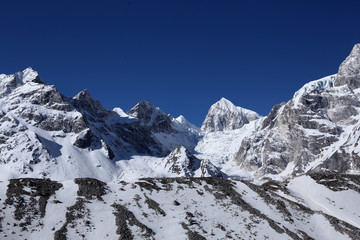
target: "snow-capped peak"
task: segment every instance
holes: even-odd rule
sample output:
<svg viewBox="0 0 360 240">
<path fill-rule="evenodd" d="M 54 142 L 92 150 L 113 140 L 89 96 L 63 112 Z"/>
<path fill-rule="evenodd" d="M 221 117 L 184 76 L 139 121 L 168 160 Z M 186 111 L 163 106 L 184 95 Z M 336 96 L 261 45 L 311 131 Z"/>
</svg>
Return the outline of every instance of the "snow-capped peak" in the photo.
<svg viewBox="0 0 360 240">
<path fill-rule="evenodd" d="M 233 103 L 225 98 L 221 98 L 220 100 L 211 106 L 205 119 L 202 125 L 201 129 L 206 132 L 210 132 L 227 130 L 231 130 L 241 128 L 243 125 L 248 123 L 261 117 L 260 115 L 253 111 L 240 107 L 235 106 Z"/>
<path fill-rule="evenodd" d="M 20 72 L 15 73 L 15 77 L 17 84 L 21 85 L 27 83 L 27 82 L 31 82 L 44 83 L 44 82 L 40 80 L 39 76 L 37 71 L 34 70 L 30 67 L 29 67 L 24 70 Z"/>
<path fill-rule="evenodd" d="M 181 115 L 175 119 L 177 120 L 177 121 L 181 123 L 186 124 L 188 122 L 186 118 L 182 115 Z"/>
<path fill-rule="evenodd" d="M 167 116 L 159 107 L 154 107 L 150 102 L 143 100 L 137 104 L 131 109 L 126 113 L 130 115 L 131 116 L 137 118 L 140 122 L 141 125 L 150 127 L 153 132 L 172 132 L 171 121 L 171 117 Z"/>
<path fill-rule="evenodd" d="M 2 97 L 9 94 L 16 88 L 30 82 L 44 84 L 44 83 L 39 77 L 37 72 L 35 71 L 30 67 L 29 67 L 24 70 L 23 71 L 8 75 L 2 74 L 0 76 L 0 97 Z"/>
<path fill-rule="evenodd" d="M 151 116 L 154 112 L 156 110 L 154 106 L 149 102 L 145 100 L 143 100 L 138 103 L 131 109 L 128 112 L 128 114 L 134 117 L 141 119 L 146 118 L 144 119 L 150 118 L 151 118 Z M 147 119 L 149 120 L 151 119 Z"/>
<path fill-rule="evenodd" d="M 92 108 L 92 110 L 99 111 L 106 111 L 98 100 L 94 100 L 93 98 L 87 89 L 84 89 L 84 90 L 80 92 L 75 96 L 72 99 L 77 101 L 83 105 L 87 105 L 86 108 Z"/>
<path fill-rule="evenodd" d="M 75 96 L 74 97 L 73 99 L 80 100 L 93 101 L 93 99 L 88 90 L 89 89 L 85 89 L 81 91 Z"/>
<path fill-rule="evenodd" d="M 116 106 L 113 110 L 113 112 L 114 112 L 120 116 L 121 117 L 131 118 L 130 117 L 130 116 L 124 112 L 121 108 L 117 107 Z"/>
<path fill-rule="evenodd" d="M 176 129 L 181 132 L 186 131 L 197 133 L 200 132 L 200 129 L 196 126 L 188 121 L 183 115 L 180 115 L 180 116 L 174 119 L 173 120 L 173 121 L 177 127 Z"/>
<path fill-rule="evenodd" d="M 255 112 L 251 110 L 237 106 L 235 106 L 232 102 L 225 98 L 223 96 L 219 101 L 212 105 L 209 111 L 216 111 L 216 109 L 221 109 L 225 111 L 228 111 L 237 113 L 245 115 L 254 115 L 255 119 L 252 120 L 254 120 L 260 118 L 261 116 Z"/>
<path fill-rule="evenodd" d="M 218 108 L 220 108 L 226 111 L 237 112 L 238 112 L 238 110 L 236 106 L 230 101 L 227 99 L 223 97 L 219 100 L 219 101 L 212 105 L 211 109 Z"/>
</svg>

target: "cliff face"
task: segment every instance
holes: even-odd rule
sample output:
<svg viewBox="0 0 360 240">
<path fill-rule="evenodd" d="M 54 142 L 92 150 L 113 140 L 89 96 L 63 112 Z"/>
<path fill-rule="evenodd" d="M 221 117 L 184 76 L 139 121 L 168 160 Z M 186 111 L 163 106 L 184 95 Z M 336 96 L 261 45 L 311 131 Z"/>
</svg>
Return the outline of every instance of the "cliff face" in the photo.
<svg viewBox="0 0 360 240">
<path fill-rule="evenodd" d="M 244 139 L 235 158 L 240 166 L 254 172 L 259 176 L 267 174 L 276 174 L 301 173 L 309 171 L 330 171 L 342 173 L 351 172 L 358 172 L 360 168 L 358 143 L 360 135 L 358 131 L 359 125 L 359 109 L 360 105 L 359 96 L 360 77 L 359 72 L 359 45 L 356 45 L 348 58 L 341 64 L 338 74 L 308 83 L 296 93 L 292 99 L 288 102 L 274 107 L 270 113 L 257 128 L 254 133 Z"/>
</svg>

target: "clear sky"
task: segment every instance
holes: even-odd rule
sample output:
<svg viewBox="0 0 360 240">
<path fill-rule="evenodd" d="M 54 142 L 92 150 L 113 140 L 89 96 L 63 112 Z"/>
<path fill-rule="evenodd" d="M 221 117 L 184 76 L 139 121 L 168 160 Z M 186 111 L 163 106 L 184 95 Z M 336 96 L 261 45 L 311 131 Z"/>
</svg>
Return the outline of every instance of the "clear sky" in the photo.
<svg viewBox="0 0 360 240">
<path fill-rule="evenodd" d="M 308 82 L 337 72 L 338 67 L 348 54 L 355 43 L 360 42 L 360 1 L 329 1 L 306 0 L 302 1 L 212 0 L 181 0 L 71 1 L 43 1 L 5 0 L 0 2 L 0 73 L 10 74 L 32 66 L 45 81 L 56 86 L 58 90 L 66 96 L 72 96 L 85 88 L 108 109 L 119 107 L 126 111 L 143 99 L 176 117 L 181 114 L 197 125 L 201 124 L 210 106 L 223 96 L 235 104 L 267 115 L 273 105 L 289 100 L 295 91 Z"/>
</svg>

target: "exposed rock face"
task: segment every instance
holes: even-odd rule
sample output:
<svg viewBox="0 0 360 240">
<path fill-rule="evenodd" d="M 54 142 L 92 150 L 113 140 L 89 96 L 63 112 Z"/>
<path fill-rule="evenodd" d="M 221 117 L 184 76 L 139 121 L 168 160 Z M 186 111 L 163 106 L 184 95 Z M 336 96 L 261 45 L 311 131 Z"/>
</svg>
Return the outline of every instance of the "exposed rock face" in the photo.
<svg viewBox="0 0 360 240">
<path fill-rule="evenodd" d="M 161 132 L 166 133 L 170 133 L 174 131 L 171 124 L 171 119 L 166 115 L 158 108 L 156 108 L 146 101 L 141 101 L 128 112 L 129 115 L 136 117 L 139 121 L 141 126 L 145 126 L 150 127 L 153 132 L 156 133 Z"/>
<path fill-rule="evenodd" d="M 216 167 L 208 160 L 201 160 L 197 158 L 192 154 L 183 146 L 179 146 L 176 148 L 158 164 L 160 166 L 166 171 L 174 174 L 174 177 L 191 177 L 195 176 L 200 177 L 222 177 L 223 175 L 220 170 Z"/>
<path fill-rule="evenodd" d="M 228 100 L 224 98 L 212 105 L 200 129 L 205 132 L 212 132 L 217 131 L 232 130 L 240 128 L 245 124 L 246 124 L 261 117 L 260 115 L 250 110 L 239 107 L 237 107 L 232 103 Z"/>
<path fill-rule="evenodd" d="M 74 146 L 81 148 L 87 148 L 91 146 L 92 142 L 93 135 L 90 129 L 87 129 L 83 131 L 76 137 L 75 143 L 74 141 Z"/>
<path fill-rule="evenodd" d="M 14 179 L 10 180 L 7 190 L 6 194 L 7 198 L 4 204 L 15 206 L 16 210 L 14 214 L 15 219 L 22 223 L 23 226 L 31 225 L 31 220 L 34 218 L 39 217 L 43 218 L 46 213 L 46 206 L 50 197 L 55 194 L 55 192 L 63 186 L 61 183 L 56 182 L 49 179 L 34 179 L 25 178 L 21 179 Z M 33 201 L 29 204 L 26 204 L 23 199 L 28 197 Z M 35 206 L 36 202 L 37 202 L 38 212 Z"/>
<path fill-rule="evenodd" d="M 103 107 L 98 100 L 94 100 L 87 89 L 85 89 L 77 94 L 72 100 L 72 103 L 76 109 L 80 112 L 84 113 L 88 117 L 90 121 L 96 121 L 97 119 L 101 119 L 112 113 L 110 111 L 106 111 Z"/>
<path fill-rule="evenodd" d="M 287 169 L 286 173 L 302 173 L 310 170 L 315 171 L 332 171 L 345 173 L 351 171 L 359 171 L 359 160 L 357 147 L 360 136 L 357 129 L 360 123 L 358 119 L 360 103 L 357 89 L 360 85 L 359 45 L 356 45 L 348 58 L 341 64 L 338 74 L 308 83 L 297 92 L 289 102 L 274 107 L 270 113 L 252 135 L 244 139 L 235 159 L 241 167 L 254 172 L 259 176 L 267 174 L 279 174 Z"/>
<path fill-rule="evenodd" d="M 168 156 L 164 158 L 163 162 L 165 163 L 164 168 L 168 171 L 172 172 L 180 176 L 188 177 L 193 176 L 195 172 L 200 166 L 200 160 L 198 159 L 190 153 L 187 149 L 182 146 L 178 146 L 175 150 L 171 152 Z"/>
<path fill-rule="evenodd" d="M 101 139 L 101 144 L 103 149 L 104 149 L 105 152 L 107 157 L 112 160 L 115 158 L 115 155 L 111 148 L 102 140 Z"/>
<path fill-rule="evenodd" d="M 211 160 L 204 159 L 206 160 L 201 160 L 201 166 L 200 164 L 201 173 L 201 177 L 221 177 L 221 178 L 225 176 L 225 174 L 221 172 L 221 170 L 213 164 L 209 161 Z"/>
<path fill-rule="evenodd" d="M 350 54 L 340 66 L 339 69 L 334 85 L 337 86 L 341 86 L 346 85 L 352 89 L 356 89 L 360 87 L 360 44 L 356 44 L 353 48 Z"/>
<path fill-rule="evenodd" d="M 81 132 L 86 126 L 80 114 L 73 113 L 73 107 L 66 102 L 54 86 L 48 85 L 41 81 L 36 71 L 29 68 L 21 72 L 11 75 L 3 75 L 3 78 L 1 79 L 0 88 L 4 90 L 1 95 L 2 97 L 0 100 L 4 106 L 3 110 L 7 113 L 10 112 L 30 122 L 35 126 L 48 131 Z"/>
</svg>

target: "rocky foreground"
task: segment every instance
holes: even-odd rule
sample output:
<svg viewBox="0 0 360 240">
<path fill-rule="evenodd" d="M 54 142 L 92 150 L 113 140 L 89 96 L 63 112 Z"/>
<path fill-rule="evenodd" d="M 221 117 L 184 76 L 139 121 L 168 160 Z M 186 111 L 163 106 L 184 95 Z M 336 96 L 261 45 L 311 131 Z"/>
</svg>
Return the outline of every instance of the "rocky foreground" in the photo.
<svg viewBox="0 0 360 240">
<path fill-rule="evenodd" d="M 283 182 L 268 181 L 260 186 L 244 181 L 232 181 L 219 178 L 176 178 L 142 179 L 132 182 L 116 182 L 106 183 L 90 178 L 79 178 L 74 180 L 58 182 L 47 179 L 14 179 L 0 183 L 0 239 L 53 239 L 57 240 L 68 239 L 338 239 L 359 239 L 360 230 L 360 177 L 353 175 L 305 175 Z"/>
</svg>

